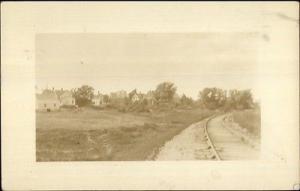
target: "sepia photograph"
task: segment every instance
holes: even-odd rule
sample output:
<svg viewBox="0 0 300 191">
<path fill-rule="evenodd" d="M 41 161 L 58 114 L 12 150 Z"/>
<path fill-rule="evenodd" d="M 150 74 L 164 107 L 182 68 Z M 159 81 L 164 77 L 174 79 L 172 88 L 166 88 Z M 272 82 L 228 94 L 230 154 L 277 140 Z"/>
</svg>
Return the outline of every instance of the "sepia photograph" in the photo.
<svg viewBox="0 0 300 191">
<path fill-rule="evenodd" d="M 178 160 L 258 160 L 260 155 L 260 101 L 255 76 L 257 68 L 257 55 L 256 46 L 260 35 L 252 33 L 145 33 L 69 34 L 36 34 L 36 161 L 111 161 Z"/>
<path fill-rule="evenodd" d="M 39 2 L 28 1 L 24 2 L 1 2 L 1 178 L 3 190 L 220 190 L 299 190 L 299 3 L 295 2 L 158 2 Z"/>
</svg>

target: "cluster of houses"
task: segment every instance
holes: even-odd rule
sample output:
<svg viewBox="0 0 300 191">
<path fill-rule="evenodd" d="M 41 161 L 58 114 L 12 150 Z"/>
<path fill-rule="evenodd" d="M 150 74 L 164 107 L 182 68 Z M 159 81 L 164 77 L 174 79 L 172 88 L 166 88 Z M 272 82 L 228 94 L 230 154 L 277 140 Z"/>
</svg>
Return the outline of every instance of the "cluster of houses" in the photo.
<svg viewBox="0 0 300 191">
<path fill-rule="evenodd" d="M 145 94 L 138 92 L 135 90 L 134 90 L 128 94 L 126 91 L 122 90 L 114 92 L 113 92 L 108 95 L 110 96 L 102 94 L 98 92 L 99 93 L 93 96 L 92 102 L 94 106 L 104 106 L 108 104 L 109 103 L 120 100 L 129 99 L 131 103 L 137 103 L 142 101 L 146 99 L 149 104 L 153 105 L 155 102 L 154 92 L 153 91 L 149 91 Z"/>
<path fill-rule="evenodd" d="M 36 96 L 36 110 L 39 111 L 54 111 L 58 110 L 63 106 L 73 107 L 77 107 L 76 104 L 75 99 L 73 96 L 72 90 L 63 90 L 65 89 L 55 90 L 54 88 L 50 89 L 47 88 L 40 92 L 37 91 Z M 132 102 L 130 103 L 136 103 L 147 99 L 147 103 L 151 104 L 152 106 L 155 102 L 154 93 L 153 91 L 149 91 L 145 94 L 139 92 L 139 93 L 135 90 L 128 94 L 126 91 L 122 90 L 120 91 L 112 92 L 109 96 L 107 95 L 102 94 L 98 92 L 93 98 L 91 103 L 95 106 L 104 106 L 115 100 L 121 100 L 127 98 Z"/>
<path fill-rule="evenodd" d="M 46 89 L 44 90 L 40 93 L 36 93 L 36 110 L 39 111 L 54 111 L 59 110 L 61 106 L 76 106 L 75 102 L 75 98 L 73 96 L 72 92 L 69 90 L 62 90 L 64 89 L 58 90 L 54 90 L 54 88 L 52 89 Z"/>
<path fill-rule="evenodd" d="M 149 91 L 145 94 L 144 94 L 140 92 L 138 93 L 135 88 L 135 90 L 133 90 L 133 91 L 129 93 L 128 97 L 129 97 L 132 103 L 141 102 L 139 101 L 147 100 L 147 102 L 151 105 L 153 105 L 155 102 L 154 91 Z"/>
</svg>

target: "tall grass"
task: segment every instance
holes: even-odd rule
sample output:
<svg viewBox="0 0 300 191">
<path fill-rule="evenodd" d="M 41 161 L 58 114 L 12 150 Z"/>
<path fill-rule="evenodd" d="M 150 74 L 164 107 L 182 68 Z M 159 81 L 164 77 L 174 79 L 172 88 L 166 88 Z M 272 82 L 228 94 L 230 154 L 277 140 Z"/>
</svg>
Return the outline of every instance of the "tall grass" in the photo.
<svg viewBox="0 0 300 191">
<path fill-rule="evenodd" d="M 111 160 L 146 160 L 149 155 L 156 149 L 164 145 L 165 142 L 171 139 L 191 124 L 199 121 L 213 114 L 213 112 L 208 110 L 195 109 L 193 110 L 176 110 L 165 112 L 148 113 L 140 115 L 136 114 L 125 114 L 118 112 L 108 111 L 90 110 L 75 114 L 66 112 L 60 113 L 48 113 L 37 115 L 37 130 L 36 137 L 37 161 L 68 161 Z"/>
<path fill-rule="evenodd" d="M 255 135 L 260 137 L 261 127 L 261 114 L 260 109 L 251 109 L 247 110 L 235 111 L 233 113 L 233 117 L 234 121 L 240 125 L 243 128 L 247 129 L 247 131 Z"/>
</svg>

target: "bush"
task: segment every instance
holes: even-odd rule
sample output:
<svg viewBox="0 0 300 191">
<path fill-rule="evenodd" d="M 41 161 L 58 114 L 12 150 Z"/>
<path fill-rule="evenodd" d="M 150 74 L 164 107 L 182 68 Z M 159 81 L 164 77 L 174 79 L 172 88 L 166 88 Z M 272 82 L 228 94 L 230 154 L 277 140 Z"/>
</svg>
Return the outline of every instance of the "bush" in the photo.
<svg viewBox="0 0 300 191">
<path fill-rule="evenodd" d="M 150 108 L 152 108 L 146 104 L 146 103 L 142 101 L 140 102 L 133 103 L 127 106 L 127 111 L 136 112 L 150 112 Z"/>
<path fill-rule="evenodd" d="M 78 107 L 75 105 L 63 105 L 59 108 L 66 109 L 75 109 Z"/>
<path fill-rule="evenodd" d="M 121 112 L 126 112 L 127 110 L 128 109 L 124 106 L 120 106 L 119 108 L 118 106 L 118 111 Z"/>
</svg>

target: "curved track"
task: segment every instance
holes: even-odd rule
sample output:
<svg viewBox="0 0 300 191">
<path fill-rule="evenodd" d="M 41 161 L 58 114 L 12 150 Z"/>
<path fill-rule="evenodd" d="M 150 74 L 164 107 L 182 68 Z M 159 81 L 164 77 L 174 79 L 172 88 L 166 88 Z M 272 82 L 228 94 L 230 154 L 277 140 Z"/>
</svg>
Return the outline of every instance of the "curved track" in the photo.
<svg viewBox="0 0 300 191">
<path fill-rule="evenodd" d="M 205 136 L 208 144 L 213 156 L 212 159 L 219 160 L 253 160 L 258 159 L 260 154 L 259 149 L 252 144 L 249 143 L 243 135 L 237 133 L 232 129 L 231 129 L 224 124 L 224 115 L 220 116 L 214 117 L 208 119 L 205 124 Z"/>
<path fill-rule="evenodd" d="M 210 146 L 207 148 L 211 149 L 213 155 L 212 158 L 219 160 L 221 160 L 221 158 L 214 144 L 213 143 L 211 138 L 208 132 L 207 127 L 210 120 L 214 118 L 212 117 L 208 119 L 207 119 L 205 123 L 204 128 L 205 137 L 207 141 L 207 144 Z"/>
<path fill-rule="evenodd" d="M 158 150 L 154 157 L 154 160 L 249 160 L 258 159 L 259 155 L 259 151 L 252 145 L 247 140 L 245 135 L 237 133 L 226 124 L 223 119 L 227 115 L 221 115 L 219 116 L 213 116 L 207 119 L 191 125 L 184 130 L 179 134 L 174 137 Z"/>
</svg>

